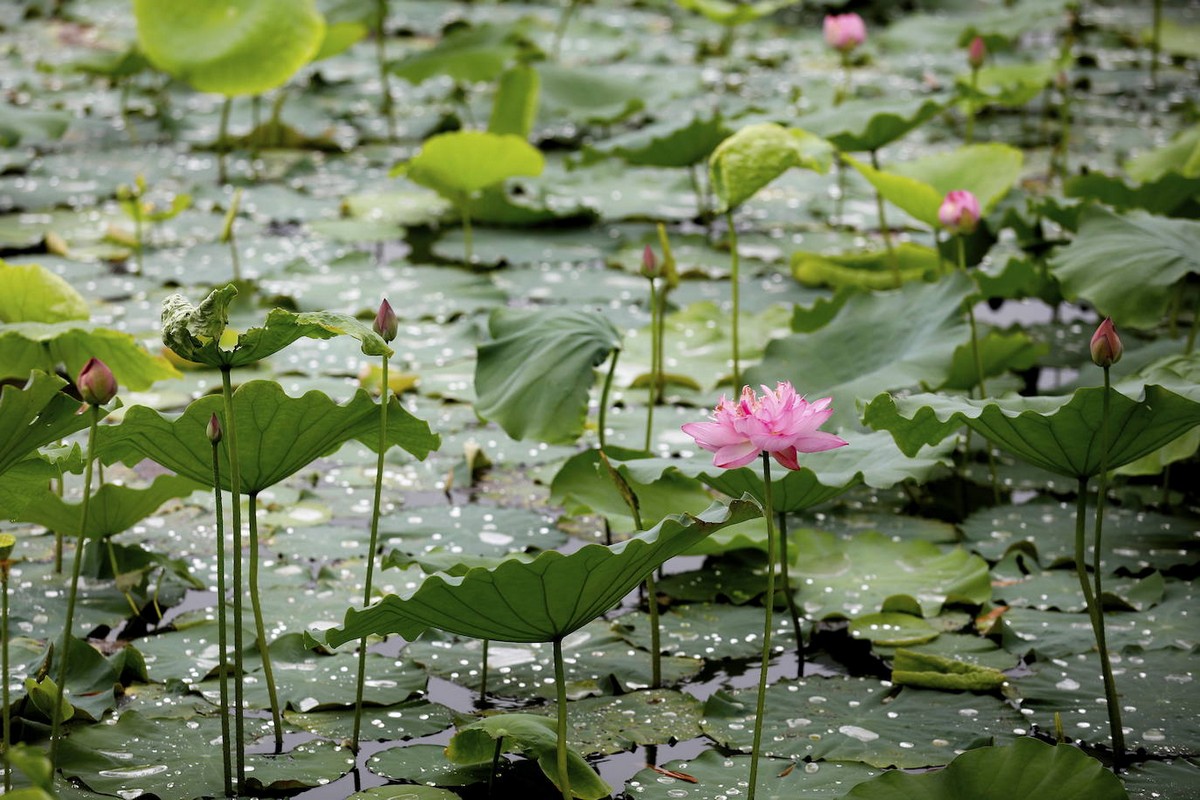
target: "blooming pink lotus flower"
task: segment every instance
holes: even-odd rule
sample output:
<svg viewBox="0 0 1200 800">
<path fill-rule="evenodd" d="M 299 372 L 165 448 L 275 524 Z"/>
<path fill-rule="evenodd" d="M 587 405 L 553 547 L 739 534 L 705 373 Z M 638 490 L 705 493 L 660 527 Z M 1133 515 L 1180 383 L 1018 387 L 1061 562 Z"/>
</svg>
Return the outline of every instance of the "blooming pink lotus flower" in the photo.
<svg viewBox="0 0 1200 800">
<path fill-rule="evenodd" d="M 1106 318 L 1098 327 L 1093 336 L 1090 343 L 1090 350 L 1093 362 L 1098 366 L 1108 367 L 1119 361 L 1123 353 L 1123 345 L 1115 330 L 1111 318 Z"/>
<path fill-rule="evenodd" d="M 117 394 L 118 386 L 114 375 L 104 362 L 94 357 L 89 359 L 81 370 L 76 382 L 81 397 L 87 403 L 98 406 L 106 404 Z"/>
<path fill-rule="evenodd" d="M 764 452 L 770 453 L 775 460 L 788 469 L 799 469 L 798 456 L 799 452 L 819 452 L 847 445 L 846 441 L 837 436 L 817 429 L 832 415 L 831 398 L 823 398 L 811 403 L 797 396 L 790 382 L 780 382 L 774 390 L 762 385 L 763 395 L 758 397 L 749 386 L 744 386 L 739 402 L 731 403 L 723 395 L 709 422 L 689 423 L 682 426 L 682 430 L 694 439 L 701 448 L 714 452 L 713 465 L 722 468 L 734 468 L 748 465 Z"/>
<path fill-rule="evenodd" d="M 975 36 L 971 41 L 968 47 L 968 64 L 974 70 L 980 69 L 986 58 L 988 50 L 985 42 L 983 38 L 979 36 Z"/>
<path fill-rule="evenodd" d="M 824 19 L 824 25 L 823 29 L 826 42 L 835 49 L 844 53 L 848 53 L 863 43 L 866 38 L 866 28 L 863 20 L 856 12 L 837 15 L 827 15 Z"/>
<path fill-rule="evenodd" d="M 981 215 L 980 205 L 976 197 L 968 190 L 954 190 L 947 194 L 938 211 L 938 217 L 941 224 L 952 233 L 967 235 L 973 232 L 977 226 Z"/>
</svg>

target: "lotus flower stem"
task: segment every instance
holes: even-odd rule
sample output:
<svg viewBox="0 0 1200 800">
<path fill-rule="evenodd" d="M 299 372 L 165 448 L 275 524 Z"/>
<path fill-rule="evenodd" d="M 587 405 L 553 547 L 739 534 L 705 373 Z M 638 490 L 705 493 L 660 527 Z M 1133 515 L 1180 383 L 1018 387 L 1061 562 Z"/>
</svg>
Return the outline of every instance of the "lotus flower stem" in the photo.
<svg viewBox="0 0 1200 800">
<path fill-rule="evenodd" d="M 898 257 L 892 241 L 890 229 L 886 220 L 885 205 L 882 194 L 876 189 L 875 194 L 879 224 L 885 247 L 888 253 L 895 288 L 900 288 L 902 281 Z M 880 170 L 877 150 L 871 150 L 870 153 L 872 165 L 875 170 Z"/>
<path fill-rule="evenodd" d="M 1125 752 L 1124 737 L 1119 702 L 1107 647 L 1102 609 L 1099 596 L 1094 593 L 1092 582 L 1088 579 L 1085 542 L 1087 491 L 1087 477 L 1080 477 L 1078 487 L 1076 517 L 1075 564 L 1100 657 L 1107 709 L 1113 746 L 1114 759 L 1113 770 L 1119 771 Z M 1098 501 L 1103 504 L 1103 497 Z"/>
<path fill-rule="evenodd" d="M 772 619 L 775 589 L 775 572 L 777 560 L 775 533 L 773 529 L 772 494 L 770 472 L 770 454 L 763 451 L 762 456 L 764 487 L 764 497 L 763 512 L 767 527 L 768 560 L 766 586 L 764 598 L 764 629 L 752 748 L 748 795 L 748 800 L 754 800 L 756 792 L 757 774 L 765 712 L 765 704 L 771 648 Z"/>
<path fill-rule="evenodd" d="M 966 120 L 964 136 L 964 143 L 968 145 L 973 143 L 976 118 L 976 104 L 975 97 L 978 90 L 978 80 L 979 68 L 972 65 L 970 84 L 971 96 L 966 105 Z"/>
<path fill-rule="evenodd" d="M 246 749 L 245 738 L 243 649 L 244 645 L 243 623 L 242 534 L 240 492 L 241 487 L 239 454 L 238 450 L 230 366 L 224 364 L 221 368 L 225 427 L 224 435 L 227 441 L 227 450 L 230 466 L 231 508 L 233 535 L 233 605 L 234 671 L 236 679 L 234 688 L 237 789 L 239 793 L 245 790 L 245 763 Z"/>
<path fill-rule="evenodd" d="M 803 678 L 805 666 L 805 648 L 800 614 L 790 582 L 789 569 L 788 537 L 786 517 L 786 512 L 780 511 L 777 516 L 780 546 L 781 577 L 786 601 L 796 640 L 797 672 L 797 678 Z"/>
<path fill-rule="evenodd" d="M 652 440 L 654 409 L 657 404 L 661 365 L 660 343 L 660 332 L 658 322 L 661 311 L 659 307 L 659 294 L 656 290 L 655 277 L 649 277 L 649 286 L 651 319 L 650 323 L 651 339 L 651 355 L 650 384 L 644 442 L 644 450 L 650 452 Z"/>
<path fill-rule="evenodd" d="M 503 752 L 503 744 L 504 736 L 497 737 L 495 749 L 493 755 L 491 770 L 489 774 L 488 781 L 487 796 L 489 799 L 493 797 L 494 780 L 497 772 L 501 756 Z"/>
<path fill-rule="evenodd" d="M 248 523 L 249 529 L 248 589 L 254 618 L 256 635 L 268 694 L 277 753 L 282 752 L 283 736 L 281 710 L 278 699 L 269 649 L 262 612 L 258 577 L 260 556 L 257 520 L 257 490 L 249 493 Z"/>
<path fill-rule="evenodd" d="M 562 794 L 563 800 L 572 800 L 567 762 L 567 701 L 564 663 L 562 651 L 562 637 L 555 637 L 553 641 L 553 654 L 556 688 L 557 712 L 557 749 L 556 753 L 560 787 Z"/>
<path fill-rule="evenodd" d="M 3 733 L 4 775 L 4 794 L 10 792 L 12 787 L 9 751 L 11 744 L 11 724 L 9 706 L 9 617 L 8 585 L 11 562 L 9 557 L 17 539 L 10 534 L 0 534 L 0 548 L 6 551 L 0 557 L 0 627 L 0 669 L 3 675 L 2 697 L 0 711 L 3 715 L 2 728 Z"/>
<path fill-rule="evenodd" d="M 55 574 L 61 574 L 63 567 L 63 558 L 64 536 L 63 531 L 57 530 L 54 533 L 55 540 L 54 555 L 54 570 Z M 64 491 L 64 479 L 61 477 L 53 482 L 53 488 L 57 496 L 62 499 Z"/>
<path fill-rule="evenodd" d="M 971 339 L 972 355 L 976 371 L 978 389 L 981 398 L 987 398 L 987 394 L 978 337 L 977 326 L 973 306 L 968 304 L 967 310 Z M 992 487 L 994 504 L 1000 505 L 1000 492 L 996 461 L 991 444 L 985 441 L 985 448 L 987 456 Z M 965 241 L 963 235 L 956 235 L 958 263 L 960 271 L 967 275 L 965 251 Z M 970 430 L 968 427 L 966 443 L 969 456 Z"/>
<path fill-rule="evenodd" d="M 229 685 L 227 590 L 225 575 L 225 548 L 221 484 L 220 479 L 219 439 L 212 442 L 213 481 L 216 525 L 217 599 L 218 620 L 219 684 L 221 709 L 222 757 L 225 796 L 234 796 L 233 777 L 233 769 L 230 748 L 231 741 L 229 717 Z"/>
<path fill-rule="evenodd" d="M 50 757 L 52 775 L 57 767 L 57 756 L 62 718 L 62 709 L 68 673 L 72 631 L 86 534 L 93 466 L 95 438 L 99 419 L 99 406 L 89 402 L 88 409 L 90 417 L 85 464 L 83 495 L 80 516 L 80 530 L 73 558 L 72 571 L 58 667 L 57 693 L 51 713 L 51 730 Z M 4 678 L 7 685 L 8 675 L 6 670 Z"/>
<path fill-rule="evenodd" d="M 1161 49 L 1162 17 L 1162 0 L 1154 0 L 1153 7 L 1153 14 L 1151 48 L 1150 78 L 1152 87 L 1157 87 L 1157 74 Z"/>
<path fill-rule="evenodd" d="M 218 152 L 218 184 L 226 184 L 228 179 L 226 162 L 228 151 L 227 133 L 232 101 L 232 96 L 225 96 L 221 111 L 218 132 L 217 146 Z"/>
<path fill-rule="evenodd" d="M 381 87 L 380 106 L 380 112 L 386 120 L 388 142 L 395 141 L 395 124 L 393 110 L 393 102 L 390 85 L 390 77 L 387 65 L 386 50 L 386 22 L 388 14 L 388 0 L 377 0 L 376 5 L 377 20 L 376 31 L 376 57 Z"/>
<path fill-rule="evenodd" d="M 614 348 L 611 359 L 610 367 L 603 384 L 598 412 L 598 433 L 599 449 L 604 452 L 606 444 L 606 421 L 608 401 L 621 348 Z"/>
<path fill-rule="evenodd" d="M 487 690 L 489 674 L 489 659 L 490 639 L 482 639 L 481 667 L 481 673 L 479 703 L 483 707 L 487 702 Z"/>
<path fill-rule="evenodd" d="M 378 547 L 378 534 L 381 511 L 381 497 L 385 463 L 388 407 L 390 402 L 389 363 L 388 355 L 384 354 L 381 358 L 381 407 L 372 513 L 363 600 L 364 607 L 370 605 L 373 595 L 373 579 Z M 367 654 L 367 636 L 359 640 L 359 652 L 354 721 L 351 748 L 356 754 L 359 749 Z"/>
<path fill-rule="evenodd" d="M 1197 337 L 1197 331 L 1200 330 L 1200 296 L 1196 305 L 1193 309 L 1192 318 L 1184 351 L 1184 355 L 1191 355 L 1194 349 Z"/>
<path fill-rule="evenodd" d="M 652 689 L 659 689 L 662 685 L 661 646 L 661 627 L 655 579 L 653 571 L 646 576 L 645 585 L 648 612 L 650 621 L 651 647 Z M 642 531 L 642 526 L 638 522 L 638 529 Z"/>
<path fill-rule="evenodd" d="M 732 386 L 737 387 L 741 386 L 739 346 L 739 322 L 740 288 L 738 238 L 732 209 L 727 209 L 726 216 L 731 257 L 731 288 L 732 310 L 732 357 L 733 365 Z"/>
<path fill-rule="evenodd" d="M 464 263 L 469 266 L 473 260 L 473 237 L 470 214 L 469 200 L 464 198 L 462 202 L 461 213 L 461 218 L 464 242 Z"/>
</svg>

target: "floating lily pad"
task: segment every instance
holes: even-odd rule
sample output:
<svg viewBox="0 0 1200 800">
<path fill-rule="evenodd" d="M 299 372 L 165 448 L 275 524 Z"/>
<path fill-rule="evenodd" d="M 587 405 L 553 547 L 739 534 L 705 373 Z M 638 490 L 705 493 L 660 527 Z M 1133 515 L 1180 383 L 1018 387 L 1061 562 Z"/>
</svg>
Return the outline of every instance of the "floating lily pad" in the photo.
<svg viewBox="0 0 1200 800">
<path fill-rule="evenodd" d="M 648 800 L 673 800 L 699 795 L 705 797 L 734 797 L 747 791 L 750 756 L 725 755 L 714 750 L 706 750 L 694 759 L 670 761 L 657 768 L 644 769 L 633 776 L 625 785 L 631 795 Z M 801 765 L 792 760 L 761 758 L 759 762 L 757 796 L 763 800 L 791 800 L 795 797 L 834 800 L 841 798 L 847 789 L 876 775 L 879 771 L 852 761 L 809 762 Z"/>
<path fill-rule="evenodd" d="M 362 713 L 362 738 L 370 740 L 406 740 L 429 735 L 448 729 L 453 725 L 453 712 L 444 706 L 421 699 L 413 699 L 398 704 L 383 706 L 364 706 Z M 353 736 L 355 712 L 351 709 L 303 713 L 284 711 L 284 717 L 288 722 L 323 737 L 339 740 L 349 739 Z M 367 685 L 373 683 L 369 677 Z"/>
<path fill-rule="evenodd" d="M 673 606 L 659 615 L 662 650 L 674 656 L 708 660 L 739 658 L 754 658 L 760 654 L 762 647 L 763 612 L 759 607 L 733 606 L 725 604 L 690 603 Z M 650 649 L 651 641 L 649 615 L 638 611 L 618 617 L 614 622 L 617 631 L 629 642 L 643 649 Z M 775 617 L 772 644 L 776 649 L 794 647 L 794 635 L 791 621 L 782 615 Z"/>
<path fill-rule="evenodd" d="M 449 762 L 445 755 L 445 747 L 438 745 L 417 744 L 387 749 L 371 757 L 367 764 L 373 773 L 395 780 L 401 780 L 431 786 L 454 787 L 467 786 L 475 783 L 486 782 L 492 771 L 491 759 L 477 764 L 462 765 Z"/>
</svg>

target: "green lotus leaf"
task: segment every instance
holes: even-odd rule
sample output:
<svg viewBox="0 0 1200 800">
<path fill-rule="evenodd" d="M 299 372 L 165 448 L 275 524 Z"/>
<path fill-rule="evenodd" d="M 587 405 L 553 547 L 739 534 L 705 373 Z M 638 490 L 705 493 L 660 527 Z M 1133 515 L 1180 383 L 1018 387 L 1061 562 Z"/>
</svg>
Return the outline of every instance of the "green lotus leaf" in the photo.
<svg viewBox="0 0 1200 800">
<path fill-rule="evenodd" d="M 885 611 L 858 616 L 850 621 L 849 632 L 852 638 L 870 641 L 874 646 L 891 646 L 900 647 L 916 645 L 930 642 L 938 637 L 939 631 L 921 616 L 895 611 Z M 918 611 L 919 606 L 911 610 Z"/>
<path fill-rule="evenodd" d="M 925 98 L 880 99 L 876 98 L 853 100 L 801 117 L 800 122 L 806 130 L 823 137 L 843 152 L 876 151 L 907 134 L 942 111 L 943 103 L 939 99 Z"/>
<path fill-rule="evenodd" d="M 633 165 L 667 167 L 687 167 L 705 160 L 721 142 L 732 133 L 720 115 L 715 113 L 706 115 L 696 113 L 680 118 L 667 118 L 630 132 L 586 146 L 586 162 L 604 155 L 614 155 Z"/>
<path fill-rule="evenodd" d="M 874 396 L 885 387 L 898 388 L 921 384 L 938 386 L 949 377 L 952 353 L 970 335 L 960 307 L 976 290 L 968 277 L 957 272 L 934 284 L 911 283 L 898 290 L 883 293 L 850 295 L 830 322 L 820 329 L 771 341 L 760 364 L 746 371 L 745 380 L 749 385 L 772 385 L 781 380 L 790 380 L 798 391 L 813 399 L 829 395 L 834 399 L 833 427 L 857 419 L 854 402 Z"/>
<path fill-rule="evenodd" d="M 212 483 L 202 484 L 188 477 L 173 475 L 160 475 L 147 487 L 139 488 L 109 483 L 105 483 L 92 493 L 88 508 L 88 520 L 84 527 L 88 538 L 101 538 L 125 531 L 151 514 L 168 500 L 186 496 Z M 76 537 L 80 535 L 81 521 L 80 504 L 68 502 L 43 485 L 33 496 L 31 502 L 17 520 L 39 524 L 50 530 Z"/>
<path fill-rule="evenodd" d="M 0 388 L 0 476 L 33 455 L 39 448 L 64 438 L 90 425 L 88 415 L 79 414 L 81 402 L 61 392 L 67 381 L 40 371 L 32 371 L 24 387 L 6 385 Z M 101 408 L 99 412 L 102 417 L 106 412 Z"/>
<path fill-rule="evenodd" d="M 220 341 L 228 323 L 229 305 L 238 293 L 236 286 L 229 284 L 210 293 L 198 306 L 194 306 L 180 294 L 173 294 L 163 301 L 161 320 L 163 343 L 182 358 L 214 367 L 236 367 L 248 365 L 271 355 L 301 338 L 327 339 L 340 335 L 350 335 L 359 341 L 364 354 L 370 356 L 393 355 L 393 351 L 371 326 L 349 315 L 325 311 L 295 313 L 278 307 L 269 312 L 264 325 L 250 329 L 240 334 L 232 350 L 222 350 Z"/>
<path fill-rule="evenodd" d="M 798 167 L 826 172 L 831 164 L 833 152 L 829 142 L 804 130 L 784 127 L 774 123 L 758 123 L 743 128 L 721 142 L 713 151 L 709 159 L 710 178 L 714 193 L 721 203 L 721 210 L 736 208 L 788 169 Z"/>
<path fill-rule="evenodd" d="M 978 400 L 931 394 L 918 394 L 898 399 L 885 393 L 870 401 L 863 418 L 870 427 L 891 431 L 902 451 L 914 454 L 923 445 L 942 441 L 966 425 L 998 446 L 1035 465 L 1061 475 L 1078 478 L 1091 478 L 1101 471 L 1101 425 L 1104 388 L 1084 388 L 1067 397 L 1016 397 Z M 1110 406 L 1108 468 L 1115 469 L 1154 451 L 1200 424 L 1200 399 L 1190 399 L 1157 385 L 1146 385 L 1141 399 L 1134 399 L 1115 389 L 1109 390 Z"/>
<path fill-rule="evenodd" d="M 544 167 L 544 159 L 540 152 L 521 137 L 511 134 L 497 134 L 484 131 L 463 130 L 435 135 L 425 141 L 419 154 L 412 159 L 399 165 L 392 174 L 403 174 L 416 183 L 433 189 L 456 205 L 462 206 L 473 195 L 488 187 L 502 182 L 511 177 L 540 175 Z"/>
<path fill-rule="evenodd" d="M 536 118 L 539 100 L 540 86 L 540 76 L 534 68 L 524 65 L 519 65 L 507 70 L 500 76 L 487 129 L 490 133 L 500 135 L 512 134 L 526 140 L 529 136 Z"/>
<path fill-rule="evenodd" d="M 483 418 L 497 421 L 513 439 L 533 439 L 553 444 L 574 442 L 583 431 L 590 389 L 595 381 L 594 369 L 622 345 L 620 334 L 608 319 L 597 312 L 579 309 L 561 309 L 526 311 L 498 309 L 489 317 L 490 342 L 480 345 L 475 373 L 476 411 Z"/>
<path fill-rule="evenodd" d="M 746 777 L 750 767 L 750 756 L 731 755 L 709 748 L 693 759 L 671 761 L 639 771 L 626 783 L 627 795 L 644 800 L 674 800 L 680 797 L 690 797 L 699 788 L 704 797 L 736 797 L 745 791 Z M 852 761 L 833 761 L 811 762 L 798 769 L 795 761 L 783 759 L 759 758 L 757 795 L 758 800 L 796 800 L 800 798 L 839 798 L 846 789 L 879 773 L 863 764 Z"/>
<path fill-rule="evenodd" d="M 885 250 L 834 254 L 797 251 L 792 254 L 790 262 L 793 278 L 806 285 L 828 285 L 836 289 L 851 288 L 880 290 L 893 288 L 895 284 L 894 263 L 898 268 L 903 282 L 922 281 L 950 271 L 955 267 L 932 248 L 906 241 L 898 244 L 894 249 L 894 256 Z"/>
<path fill-rule="evenodd" d="M 316 55 L 325 38 L 325 23 L 313 0 L 207 0 L 201 3 L 163 3 L 156 0 L 134 0 L 139 45 L 146 56 L 156 67 L 190 84 L 198 90 L 231 96 L 259 94 L 281 86 Z"/>
<path fill-rule="evenodd" d="M 73 320 L 87 320 L 90 315 L 87 301 L 59 276 L 36 264 L 12 265 L 0 260 L 0 323 L 9 323 L 30 321 L 51 323 Z"/>
<path fill-rule="evenodd" d="M 653 528 L 612 546 L 589 544 L 568 555 L 555 551 L 543 552 L 530 562 L 507 562 L 493 569 L 472 569 L 460 577 L 431 576 L 412 593 L 403 597 L 391 595 L 364 610 L 349 609 L 342 627 L 327 631 L 327 643 L 335 646 L 373 634 L 399 633 L 409 640 L 430 627 L 470 637 L 515 642 L 544 642 L 562 638 L 614 606 L 655 568 L 716 530 L 760 515 L 759 506 L 747 497 L 724 505 L 717 503 L 698 516 L 682 515 L 668 517 Z"/>
<path fill-rule="evenodd" d="M 312 57 L 312 61 L 318 61 L 344 52 L 378 26 L 379 7 L 371 0 L 317 0 L 317 6 L 325 21 L 324 35 L 318 52 Z"/>
<path fill-rule="evenodd" d="M 64 321 L 54 323 L 24 322 L 0 326 L 0 377 L 24 377 L 34 370 L 53 373 L 60 365 L 72 376 L 76 376 L 90 358 L 98 358 L 110 368 L 120 388 L 138 391 L 147 389 L 158 380 L 180 377 L 180 373 L 163 357 L 150 355 L 131 334 L 79 321 Z"/>
<path fill-rule="evenodd" d="M 0 147 L 14 147 L 22 143 L 29 144 L 62 138 L 71 118 L 67 112 L 32 110 L 6 104 L 0 105 Z"/>
<path fill-rule="evenodd" d="M 849 156 L 842 157 L 865 177 L 883 197 L 916 219 L 934 228 L 939 227 L 938 211 L 946 195 L 953 190 L 969 190 L 978 199 L 984 213 L 991 209 L 1016 183 L 1021 174 L 1023 155 L 1019 149 L 1003 144 L 990 143 L 964 146 L 952 152 L 933 154 L 912 162 L 900 164 L 889 170 L 878 170 Z"/>
<path fill-rule="evenodd" d="M 1095 306 L 1098 312 L 1111 317 L 1118 326 L 1152 328 L 1159 323 L 1176 292 L 1178 283 L 1187 276 L 1200 274 L 1200 221 L 1158 218 L 1138 212 L 1120 215 L 1098 207 L 1088 207 L 1082 213 L 1078 233 L 1070 245 L 1057 251 L 1050 260 L 1050 269 L 1058 279 L 1067 299 L 1083 299 Z"/>
<path fill-rule="evenodd" d="M 236 419 L 242 493 L 258 493 L 309 465 L 315 459 L 333 452 L 346 442 L 356 439 L 372 449 L 378 448 L 379 406 L 365 390 L 359 390 L 346 404 L 338 404 L 322 393 L 313 390 L 298 398 L 289 397 L 275 381 L 255 381 L 244 383 L 233 394 L 233 408 Z M 212 394 L 191 403 L 181 416 L 171 420 L 142 405 L 129 408 L 121 424 L 98 430 L 97 450 L 108 464 L 118 460 L 133 463 L 145 457 L 191 479 L 212 486 L 212 446 L 205 432 L 212 414 L 224 417 L 223 398 Z M 421 460 L 440 443 L 424 421 L 413 417 L 393 395 L 389 402 L 386 447 L 399 446 Z M 222 489 L 231 490 L 227 447 L 220 447 Z"/>
<path fill-rule="evenodd" d="M 468 83 L 493 81 L 526 49 L 530 47 L 525 38 L 526 22 L 519 22 L 512 25 L 484 24 L 473 26 L 461 25 L 452 27 L 437 44 L 426 50 L 412 54 L 392 66 L 391 72 L 416 86 L 436 76 L 447 76 L 456 81 Z"/>
<path fill-rule="evenodd" d="M 893 659 L 892 678 L 893 683 L 949 691 L 976 691 L 983 692 L 997 690 L 1007 682 L 1007 676 L 1000 670 L 934 654 L 900 648 L 896 651 Z"/>
<path fill-rule="evenodd" d="M 537 68 L 541 81 L 541 119 L 546 120 L 564 120 L 583 125 L 608 125 L 621 122 L 644 108 L 647 87 L 643 81 L 635 80 L 625 75 L 605 70 L 597 65 L 566 66 L 550 63 L 539 63 Z"/>
<path fill-rule="evenodd" d="M 1142 153 L 1126 162 L 1125 168 L 1132 179 L 1143 182 L 1156 181 L 1172 173 L 1178 174 L 1185 178 L 1200 178 L 1200 124 L 1196 124 L 1174 136 L 1168 144 Z"/>
<path fill-rule="evenodd" d="M 892 771 L 858 784 L 845 796 L 845 800 L 963 800 L 1041 800 L 1049 795 L 1059 800 L 1129 800 L 1120 779 L 1096 760 L 1077 748 L 1066 744 L 1050 745 L 1033 738 L 1023 737 L 1008 745 L 978 748 L 959 755 L 943 770 L 914 774 L 901 771 Z"/>
<path fill-rule="evenodd" d="M 1152 180 L 1142 184 L 1132 185 L 1117 177 L 1098 172 L 1091 172 L 1070 177 L 1064 185 L 1065 197 L 1096 201 L 1120 211 L 1140 209 L 1156 215 L 1173 216 L 1195 216 L 1187 211 L 1188 206 L 1200 195 L 1200 176 L 1186 177 L 1176 172 L 1167 172 Z"/>
<path fill-rule="evenodd" d="M 1058 60 L 1022 64 L 1007 64 L 982 67 L 978 72 L 974 89 L 967 83 L 967 78 L 960 78 L 958 88 L 961 94 L 978 102 L 1009 107 L 1020 107 L 1031 101 L 1049 85 L 1064 67 Z"/>
<path fill-rule="evenodd" d="M 557 758 L 558 737 L 553 720 L 539 715 L 524 713 L 506 713 L 486 717 L 460 728 L 446 747 L 446 757 L 456 764 L 476 764 L 493 758 L 500 743 L 505 752 L 516 752 L 536 759 L 542 771 L 556 786 L 560 786 Z M 598 800 L 610 796 L 612 789 L 575 750 L 568 748 L 566 752 L 568 781 L 572 795 L 583 800 Z"/>
<path fill-rule="evenodd" d="M 1034 341 L 1023 331 L 1005 332 L 990 328 L 977 341 L 984 377 L 989 378 L 1015 371 L 1022 371 L 1032 367 L 1051 349 L 1047 343 Z M 978 384 L 978 373 L 974 358 L 972 346 L 965 342 L 955 350 L 949 376 L 939 388 L 964 391 L 969 391 Z"/>
<path fill-rule="evenodd" d="M 3 469 L 3 478 L 0 482 L 0 519 L 16 520 L 37 494 L 48 486 L 52 480 L 62 477 L 63 468 L 37 455 L 17 461 L 11 468 Z M 80 415 L 80 420 L 86 420 L 86 416 Z"/>
<path fill-rule="evenodd" d="M 699 13 L 711 21 L 726 26 L 736 26 L 768 16 L 778 10 L 795 4 L 796 0 L 760 0 L 756 2 L 731 2 L 727 0 L 676 0 L 676 4 L 683 9 Z"/>
</svg>

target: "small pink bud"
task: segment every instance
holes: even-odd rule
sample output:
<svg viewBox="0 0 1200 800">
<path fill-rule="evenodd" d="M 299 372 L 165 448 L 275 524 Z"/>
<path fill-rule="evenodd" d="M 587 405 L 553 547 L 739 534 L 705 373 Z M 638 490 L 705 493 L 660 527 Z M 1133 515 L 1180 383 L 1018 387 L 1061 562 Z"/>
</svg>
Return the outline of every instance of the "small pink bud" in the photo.
<svg viewBox="0 0 1200 800">
<path fill-rule="evenodd" d="M 938 218 L 943 227 L 952 233 L 967 235 L 975 231 L 981 215 L 980 205 L 976 197 L 968 190 L 955 190 L 948 193 L 938 211 Z"/>
<path fill-rule="evenodd" d="M 1097 328 L 1090 342 L 1090 349 L 1093 362 L 1099 367 L 1108 367 L 1120 360 L 1123 353 L 1123 346 L 1117 334 L 1110 318 L 1106 318 Z"/>
<path fill-rule="evenodd" d="M 973 70 L 978 70 L 983 64 L 988 53 L 986 44 L 982 37 L 976 36 L 971 41 L 968 48 L 968 63 Z"/>
<path fill-rule="evenodd" d="M 863 20 L 856 12 L 837 15 L 827 15 L 824 19 L 824 36 L 827 43 L 836 50 L 844 53 L 852 51 L 866 40 L 866 28 Z"/>
<path fill-rule="evenodd" d="M 209 440 L 214 444 L 220 442 L 223 432 L 219 419 L 215 413 L 213 413 L 206 427 L 206 434 Z"/>
<path fill-rule="evenodd" d="M 385 342 L 390 342 L 395 339 L 398 328 L 398 321 L 394 311 L 387 300 L 385 298 L 381 303 L 374 322 L 373 327 L 374 331 L 383 338 Z"/>
<path fill-rule="evenodd" d="M 653 278 L 658 277 L 659 273 L 657 258 L 651 246 L 648 243 L 644 248 L 642 255 L 642 264 L 641 271 L 642 275 L 648 278 Z"/>
<path fill-rule="evenodd" d="M 109 402 L 116 395 L 118 387 L 117 382 L 112 372 L 102 361 L 93 357 L 86 362 L 77 379 L 77 387 L 83 400 L 91 405 L 100 406 Z"/>
</svg>

